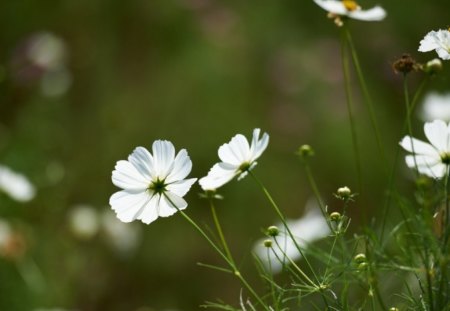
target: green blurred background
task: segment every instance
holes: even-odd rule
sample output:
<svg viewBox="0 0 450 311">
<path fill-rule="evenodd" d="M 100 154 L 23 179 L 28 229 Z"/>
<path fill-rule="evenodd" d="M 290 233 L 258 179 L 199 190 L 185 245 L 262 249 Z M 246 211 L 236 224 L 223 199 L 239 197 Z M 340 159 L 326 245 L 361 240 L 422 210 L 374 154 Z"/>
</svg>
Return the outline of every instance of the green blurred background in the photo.
<svg viewBox="0 0 450 311">
<path fill-rule="evenodd" d="M 193 0 L 59 0 L 3 0 L 0 4 L 0 163 L 26 175 L 37 188 L 37 196 L 28 203 L 19 203 L 0 193 L 0 217 L 11 225 L 20 235 L 17 255 L 0 257 L 0 310 L 31 310 L 57 307 L 72 310 L 197 310 L 205 300 L 215 301 L 218 297 L 236 306 L 240 292 L 240 284 L 230 276 L 200 267 L 195 263 L 222 264 L 218 257 L 185 220 L 178 215 L 146 225 L 139 223 L 129 224 L 132 233 L 112 222 L 108 199 L 117 189 L 111 184 L 111 174 L 116 161 L 126 158 L 136 146 L 150 147 L 155 139 L 170 139 L 178 149 L 187 148 L 193 162 L 192 177 L 203 177 L 217 159 L 217 148 L 238 132 L 250 137 L 253 128 L 258 127 L 270 134 L 270 145 L 254 171 L 264 182 L 289 218 L 299 218 L 312 192 L 307 183 L 303 168 L 294 153 L 301 144 L 310 143 L 317 152 L 311 164 L 321 191 L 331 208 L 339 205 L 331 194 L 340 186 L 356 187 L 356 177 L 341 69 L 339 30 L 312 1 L 286 0 L 235 1 Z M 400 138 L 404 113 L 401 76 L 393 74 L 391 63 L 407 51 L 419 61 L 427 61 L 437 55 L 417 53 L 419 42 L 428 31 L 449 26 L 448 1 L 405 1 L 360 1 L 365 8 L 380 3 L 388 12 L 387 20 L 378 23 L 352 22 L 350 26 L 358 49 L 382 129 L 383 141 L 392 162 Z M 225 199 L 217 204 L 225 233 L 245 273 L 256 276 L 249 253 L 255 240 L 262 236 L 261 230 L 275 221 L 276 217 L 254 182 L 248 178 L 226 185 L 221 191 Z M 362 210 L 371 217 L 381 210 L 385 181 L 379 172 L 381 167 L 368 115 L 355 82 L 355 111 L 363 161 L 364 197 L 351 212 L 355 229 Z M 89 236 L 76 234 L 71 228 L 71 216 L 78 205 L 89 205 L 100 219 L 114 228 L 109 231 L 102 225 Z M 27 54 L 34 41 L 48 35 L 61 54 L 54 69 L 31 64 Z M 201 224 L 212 226 L 207 203 L 198 197 L 200 187 L 196 184 L 187 196 L 189 214 Z M 449 91 L 448 73 L 434 78 L 427 90 Z M 423 75 L 418 73 L 411 77 L 411 90 L 415 89 Z M 416 133 L 422 134 L 420 121 L 415 122 Z M 401 165 L 401 175 L 408 176 L 409 172 Z M 125 232 L 111 233 L 118 226 Z"/>
</svg>

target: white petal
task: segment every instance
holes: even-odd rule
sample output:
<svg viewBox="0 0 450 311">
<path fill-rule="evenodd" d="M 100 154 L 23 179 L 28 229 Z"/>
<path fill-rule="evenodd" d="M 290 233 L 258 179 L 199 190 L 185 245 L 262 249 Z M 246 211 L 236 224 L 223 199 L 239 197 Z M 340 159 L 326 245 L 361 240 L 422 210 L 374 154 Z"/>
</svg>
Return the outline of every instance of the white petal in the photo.
<svg viewBox="0 0 450 311">
<path fill-rule="evenodd" d="M 379 21 L 383 20 L 386 16 L 386 11 L 382 8 L 378 6 L 377 6 L 367 10 L 361 10 L 349 11 L 347 15 L 351 18 L 364 21 Z"/>
<path fill-rule="evenodd" d="M 315 3 L 328 12 L 333 13 L 339 15 L 346 15 L 347 11 L 347 10 L 344 5 L 341 1 L 329 0 L 314 0 Z"/>
<path fill-rule="evenodd" d="M 428 139 L 434 147 L 438 149 L 441 152 L 447 152 L 449 149 L 449 136 L 447 124 L 441 120 L 436 120 L 434 121 L 425 123 L 424 128 L 425 134 Z"/>
<path fill-rule="evenodd" d="M 450 93 L 441 94 L 434 92 L 429 92 L 425 97 L 423 101 L 423 108 L 421 112 L 421 116 L 423 120 L 428 121 L 432 121 L 436 119 L 440 119 L 449 122 L 450 120 Z"/>
<path fill-rule="evenodd" d="M 433 178 L 439 179 L 444 177 L 446 175 L 447 167 L 445 164 L 440 163 L 433 166 L 429 167 L 422 166 L 418 168 L 419 172 L 423 174 L 427 175 Z"/>
<path fill-rule="evenodd" d="M 153 166 L 153 158 L 152 156 L 146 148 L 142 147 L 137 147 L 133 152 L 128 158 L 128 161 L 133 164 L 138 171 L 148 180 L 152 180 L 152 176 L 155 174 Z"/>
<path fill-rule="evenodd" d="M 254 134 L 254 136 L 252 142 L 251 151 L 252 149 L 252 154 L 251 161 L 254 161 L 259 158 L 264 151 L 267 147 L 269 142 L 269 135 L 266 133 L 264 133 L 261 139 L 262 140 L 257 140 L 255 141 L 255 129 Z M 257 138 L 258 138 L 259 134 L 259 131 L 258 134 Z"/>
<path fill-rule="evenodd" d="M 192 168 L 192 163 L 185 149 L 181 149 L 174 160 L 172 169 L 166 179 L 166 183 L 170 183 L 184 179 L 190 172 Z"/>
<path fill-rule="evenodd" d="M 449 60 L 450 58 L 450 52 L 449 54 L 450 46 L 448 49 L 440 47 L 436 48 L 436 50 L 439 57 L 444 60 Z"/>
<path fill-rule="evenodd" d="M 151 198 L 148 193 L 144 192 L 134 192 L 123 190 L 113 194 L 110 198 L 109 202 L 111 207 L 116 213 L 118 219 L 124 222 L 130 222 L 136 219 L 142 210 L 150 199 Z"/>
<path fill-rule="evenodd" d="M 195 178 L 191 178 L 193 179 L 182 180 L 168 184 L 166 187 L 167 190 L 170 191 L 179 196 L 182 197 L 188 192 L 197 179 Z"/>
<path fill-rule="evenodd" d="M 184 210 L 187 206 L 188 205 L 186 201 L 184 199 L 169 191 L 167 191 L 163 194 L 165 195 L 168 202 L 169 202 L 170 206 L 174 207 L 174 206 L 179 210 Z"/>
<path fill-rule="evenodd" d="M 420 41 L 420 45 L 418 51 L 423 52 L 427 52 L 435 49 L 439 47 L 437 36 L 437 32 L 435 31 L 431 31 Z"/>
<path fill-rule="evenodd" d="M 414 152 L 416 154 L 427 155 L 433 157 L 440 157 L 439 152 L 431 145 L 420 140 L 413 138 L 409 136 L 405 136 L 400 143 L 401 146 L 406 150 L 410 152 Z"/>
<path fill-rule="evenodd" d="M 159 202 L 159 216 L 162 217 L 168 217 L 176 213 L 177 211 L 178 210 L 174 207 L 173 206 L 166 196 L 162 196 Z"/>
<path fill-rule="evenodd" d="M 132 190 L 145 190 L 149 185 L 150 181 L 146 179 L 144 175 L 141 174 L 130 162 L 123 160 L 117 162 L 115 169 L 112 173 L 112 181 L 114 185 L 123 189 Z"/>
<path fill-rule="evenodd" d="M 153 152 L 154 166 L 156 173 L 157 177 L 161 179 L 165 179 L 169 173 L 172 167 L 175 155 L 175 149 L 172 143 L 168 141 L 157 140 L 153 144 L 152 148 Z"/>
<path fill-rule="evenodd" d="M 440 158 L 432 157 L 424 155 L 420 155 L 412 156 L 414 155 L 409 155 L 405 157 L 406 164 L 411 168 L 415 168 L 417 164 L 417 166 L 418 166 L 430 167 L 442 162 L 441 161 Z"/>
<path fill-rule="evenodd" d="M 36 192 L 34 185 L 29 182 L 27 178 L 23 175 L 15 172 L 8 167 L 0 165 L 0 191 L 4 191 L 6 193 L 12 198 L 20 202 L 25 202 L 31 200 L 35 196 Z"/>
<path fill-rule="evenodd" d="M 210 170 L 207 176 L 200 179 L 199 183 L 203 190 L 207 191 L 208 190 L 213 190 L 217 189 L 225 184 L 234 178 L 238 173 L 238 167 L 228 164 L 222 162 L 214 165 Z"/>
<path fill-rule="evenodd" d="M 231 140 L 228 144 L 225 144 L 220 147 L 218 153 L 219 157 L 223 162 L 232 164 L 238 166 L 247 161 L 249 157 L 250 152 L 250 148 L 247 139 L 241 134 L 236 134 Z"/>
<path fill-rule="evenodd" d="M 152 196 L 150 200 L 147 201 L 144 207 L 136 218 L 142 221 L 143 223 L 148 224 L 152 222 L 158 218 L 158 212 L 160 196 L 161 195 L 157 194 Z"/>
</svg>

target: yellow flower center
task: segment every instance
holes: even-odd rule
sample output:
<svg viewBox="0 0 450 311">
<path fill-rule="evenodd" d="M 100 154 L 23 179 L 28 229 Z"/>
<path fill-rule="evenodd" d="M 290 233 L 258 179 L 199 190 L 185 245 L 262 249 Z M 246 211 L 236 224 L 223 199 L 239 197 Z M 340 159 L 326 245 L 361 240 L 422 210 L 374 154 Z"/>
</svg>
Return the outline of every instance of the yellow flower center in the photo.
<svg viewBox="0 0 450 311">
<path fill-rule="evenodd" d="M 345 8 L 349 11 L 354 11 L 358 9 L 359 7 L 359 6 L 355 1 L 351 0 L 342 0 L 342 2 Z"/>
</svg>

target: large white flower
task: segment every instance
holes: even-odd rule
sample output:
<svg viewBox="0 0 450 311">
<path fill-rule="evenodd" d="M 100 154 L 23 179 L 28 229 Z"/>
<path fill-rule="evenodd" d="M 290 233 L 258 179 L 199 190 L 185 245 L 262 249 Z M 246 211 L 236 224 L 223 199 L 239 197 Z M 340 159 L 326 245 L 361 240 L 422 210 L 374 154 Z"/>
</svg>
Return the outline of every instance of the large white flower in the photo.
<svg viewBox="0 0 450 311">
<path fill-rule="evenodd" d="M 17 201 L 24 202 L 28 201 L 34 198 L 36 192 L 35 188 L 28 179 L 24 176 L 11 170 L 10 168 L 2 165 L 0 165 L 0 191 L 4 192 Z"/>
<path fill-rule="evenodd" d="M 360 6 L 354 1 L 350 0 L 336 1 L 338 0 L 314 0 L 315 3 L 328 12 L 334 16 L 331 17 L 340 16 L 345 16 L 353 19 L 365 21 L 378 21 L 383 20 L 386 16 L 386 11 L 382 8 L 380 6 L 376 6 L 368 10 L 362 10 Z"/>
<path fill-rule="evenodd" d="M 319 208 L 316 203 L 308 202 L 307 212 L 302 218 L 289 220 L 286 222 L 296 240 L 297 245 L 302 248 L 307 248 L 309 244 L 330 235 L 330 229 Z M 279 272 L 282 268 L 283 262 L 288 263 L 286 256 L 295 261 L 300 259 L 301 255 L 289 234 L 284 230 L 280 230 L 279 234 L 276 238 L 277 243 L 273 243 L 268 256 L 267 249 L 263 244 L 264 239 L 257 241 L 254 246 L 255 254 L 268 266 L 269 261 L 273 273 Z M 277 228 L 283 228 L 283 224 L 281 223 L 277 224 Z"/>
<path fill-rule="evenodd" d="M 184 210 L 187 206 L 187 202 L 182 198 L 189 190 L 197 178 L 185 179 L 190 172 L 192 167 L 192 163 L 185 149 L 182 149 L 175 157 L 175 150 L 173 144 L 168 141 L 158 140 L 154 142 L 152 147 L 153 155 L 146 149 L 138 146 L 128 158 L 128 161 L 124 160 L 118 161 L 112 174 L 112 180 L 115 186 L 124 189 L 113 194 L 110 199 L 110 204 L 120 220 L 124 222 L 130 222 L 136 219 L 148 224 L 160 217 L 167 217 L 172 215 L 179 210 Z"/>
<path fill-rule="evenodd" d="M 450 163 L 450 125 L 441 120 L 435 120 L 435 121 L 425 123 L 424 128 L 425 135 L 431 144 L 422 141 L 408 136 L 404 137 L 400 143 L 401 146 L 406 150 L 413 153 L 413 155 L 407 155 L 405 160 L 408 167 L 413 168 L 417 167 L 419 172 L 434 178 L 441 178 L 446 175 L 448 166 Z"/>
<path fill-rule="evenodd" d="M 441 94 L 434 92 L 430 92 L 425 96 L 422 108 L 421 115 L 422 119 L 426 121 L 430 121 L 438 119 L 448 122 L 450 121 L 450 93 Z"/>
<path fill-rule="evenodd" d="M 450 60 L 450 31 L 446 29 L 441 30 L 429 32 L 420 42 L 420 45 L 418 51 L 423 52 L 427 52 L 435 50 L 440 58 L 444 60 Z"/>
<path fill-rule="evenodd" d="M 269 139 L 269 135 L 266 133 L 263 134 L 261 139 L 259 139 L 260 133 L 260 129 L 254 129 L 252 141 L 250 146 L 247 140 L 242 134 L 238 134 L 233 137 L 229 143 L 225 143 L 219 148 L 218 153 L 219 157 L 222 162 L 215 164 L 210 170 L 207 176 L 200 179 L 199 183 L 204 190 L 215 190 L 233 179 L 234 177 L 239 176 L 238 180 L 246 176 L 251 169 L 257 164 L 256 160 L 259 158 L 268 145 Z"/>
</svg>

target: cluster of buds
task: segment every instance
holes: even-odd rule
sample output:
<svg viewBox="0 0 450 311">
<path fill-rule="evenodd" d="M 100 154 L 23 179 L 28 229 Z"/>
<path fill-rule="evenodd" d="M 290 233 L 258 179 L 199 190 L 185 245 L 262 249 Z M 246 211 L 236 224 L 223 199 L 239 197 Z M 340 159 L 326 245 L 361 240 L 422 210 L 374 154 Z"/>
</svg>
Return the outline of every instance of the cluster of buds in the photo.
<svg viewBox="0 0 450 311">
<path fill-rule="evenodd" d="M 443 67 L 442 61 L 440 59 L 436 58 L 429 61 L 424 64 L 419 63 L 408 54 L 405 53 L 397 60 L 392 64 L 393 69 L 395 73 L 401 73 L 405 75 L 413 71 L 417 71 L 421 70 L 427 74 L 432 75 L 436 74 L 441 71 L 442 71 Z"/>
</svg>

